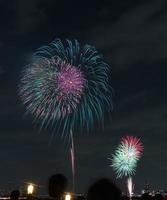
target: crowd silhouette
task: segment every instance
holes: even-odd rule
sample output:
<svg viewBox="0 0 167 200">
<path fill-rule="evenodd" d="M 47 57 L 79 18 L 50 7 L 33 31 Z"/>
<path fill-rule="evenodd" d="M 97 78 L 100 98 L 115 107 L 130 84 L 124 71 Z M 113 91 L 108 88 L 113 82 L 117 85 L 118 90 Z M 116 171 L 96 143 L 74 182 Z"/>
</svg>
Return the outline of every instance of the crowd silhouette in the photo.
<svg viewBox="0 0 167 200">
<path fill-rule="evenodd" d="M 85 195 L 79 196 L 72 195 L 71 199 L 67 199 L 69 200 L 163 200 L 167 199 L 163 195 L 159 194 L 158 194 L 153 197 L 151 196 L 147 193 L 144 194 L 140 197 L 134 197 L 122 196 L 122 193 L 118 186 L 111 180 L 107 178 L 101 178 L 94 182 L 88 189 Z M 62 174 L 53 174 L 48 180 L 48 197 L 46 198 L 39 198 L 32 195 L 26 195 L 28 196 L 23 198 L 25 199 L 30 200 L 66 200 L 65 197 L 66 192 L 68 184 L 68 181 L 66 177 Z M 21 199 L 19 190 L 15 190 L 13 191 L 12 191 L 10 196 L 10 200 L 17 200 Z"/>
<path fill-rule="evenodd" d="M 20 196 L 20 194 L 19 190 L 15 190 L 11 192 L 10 199 L 13 200 L 18 200 Z"/>
<path fill-rule="evenodd" d="M 88 190 L 87 195 L 87 200 L 104 200 L 102 199 L 107 200 L 120 200 L 121 198 L 121 192 L 119 188 L 110 180 L 106 178 L 103 178 L 97 181 L 92 185 L 90 187 Z"/>
<path fill-rule="evenodd" d="M 53 175 L 49 178 L 48 189 L 49 197 L 54 199 L 57 200 L 61 199 L 67 187 L 68 183 L 68 181 L 66 177 L 62 174 L 55 174 L 57 175 Z"/>
</svg>

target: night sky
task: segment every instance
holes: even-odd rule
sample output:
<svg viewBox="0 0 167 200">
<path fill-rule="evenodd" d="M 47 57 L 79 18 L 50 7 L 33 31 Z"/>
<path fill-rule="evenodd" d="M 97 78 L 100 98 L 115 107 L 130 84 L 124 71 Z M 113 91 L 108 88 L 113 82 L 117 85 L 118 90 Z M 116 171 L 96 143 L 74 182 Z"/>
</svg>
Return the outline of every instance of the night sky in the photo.
<svg viewBox="0 0 167 200">
<path fill-rule="evenodd" d="M 49 147 L 51 131 L 43 131 L 39 133 L 38 128 L 32 122 L 31 116 L 24 117 L 24 109 L 18 96 L 18 85 L 22 68 L 28 63 L 33 52 L 39 47 L 50 42 L 57 37 L 61 38 L 78 39 L 82 44 L 87 43 L 95 46 L 104 55 L 105 59 L 111 67 L 112 75 L 111 79 L 114 92 L 114 109 L 111 115 L 111 120 L 106 123 L 104 130 L 96 130 L 88 134 L 79 134 L 75 137 L 77 168 L 77 191 L 82 192 L 86 190 L 90 183 L 98 177 L 107 177 L 115 179 L 115 175 L 109 166 L 110 162 L 107 158 L 113 153 L 122 136 L 131 135 L 140 137 L 145 147 L 144 154 L 138 165 L 136 175 L 134 176 L 135 190 L 140 191 L 147 180 L 153 189 L 167 189 L 167 153 L 166 149 L 167 133 L 167 79 L 167 2 L 163 0 L 128 0 L 92 1 L 38 0 L 0 0 L 1 15 L 0 20 L 0 114 L 0 189 L 16 188 L 28 180 L 40 185 L 40 191 L 44 191 L 49 176 L 54 173 L 64 173 L 71 181 L 71 167 L 69 161 L 69 150 L 64 141 L 57 137 Z M 125 179 L 117 181 L 124 190 Z"/>
</svg>

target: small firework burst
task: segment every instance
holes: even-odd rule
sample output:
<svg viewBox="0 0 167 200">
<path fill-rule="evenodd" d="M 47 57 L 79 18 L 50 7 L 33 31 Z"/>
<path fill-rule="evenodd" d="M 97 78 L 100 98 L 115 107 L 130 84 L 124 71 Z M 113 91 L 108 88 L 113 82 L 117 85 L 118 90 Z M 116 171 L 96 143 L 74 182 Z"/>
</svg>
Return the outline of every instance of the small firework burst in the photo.
<svg viewBox="0 0 167 200">
<path fill-rule="evenodd" d="M 115 152 L 116 153 L 112 155 L 112 159 L 110 159 L 112 162 L 111 166 L 116 173 L 118 178 L 125 176 L 129 176 L 134 175 L 134 174 L 136 170 L 137 162 L 142 154 L 143 152 L 143 146 L 139 139 L 135 137 L 131 136 L 128 136 L 124 138 L 123 137 L 121 143 L 117 148 Z"/>
</svg>

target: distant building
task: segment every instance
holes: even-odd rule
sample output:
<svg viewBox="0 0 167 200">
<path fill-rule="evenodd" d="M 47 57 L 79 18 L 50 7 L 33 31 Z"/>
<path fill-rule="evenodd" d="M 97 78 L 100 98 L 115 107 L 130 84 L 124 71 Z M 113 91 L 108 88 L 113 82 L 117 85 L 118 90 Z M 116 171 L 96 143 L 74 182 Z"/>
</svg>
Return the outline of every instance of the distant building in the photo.
<svg viewBox="0 0 167 200">
<path fill-rule="evenodd" d="M 150 186 L 148 182 L 145 182 L 144 187 L 141 193 L 144 194 L 149 194 L 150 192 Z"/>
</svg>

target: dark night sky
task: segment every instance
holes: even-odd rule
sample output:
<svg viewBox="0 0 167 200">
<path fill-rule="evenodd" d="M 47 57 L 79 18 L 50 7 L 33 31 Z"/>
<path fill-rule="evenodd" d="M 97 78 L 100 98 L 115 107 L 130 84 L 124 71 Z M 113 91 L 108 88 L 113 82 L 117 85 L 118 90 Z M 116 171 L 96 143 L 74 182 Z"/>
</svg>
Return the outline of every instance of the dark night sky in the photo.
<svg viewBox="0 0 167 200">
<path fill-rule="evenodd" d="M 111 67 L 112 73 L 112 86 L 115 92 L 114 103 L 114 108 L 111 121 L 107 123 L 103 131 L 93 131 L 97 133 L 79 135 L 75 138 L 77 153 L 77 191 L 85 191 L 88 186 L 96 177 L 104 176 L 115 178 L 113 171 L 109 166 L 108 156 L 112 153 L 123 135 L 130 134 L 138 136 L 143 140 L 145 148 L 144 154 L 138 165 L 137 172 L 134 178 L 136 190 L 141 190 L 146 180 L 150 183 L 151 187 L 156 189 L 161 188 L 167 189 L 167 183 L 166 179 L 167 169 L 167 153 L 166 149 L 167 133 L 167 128 L 166 124 L 167 118 L 167 89 L 166 85 L 167 69 L 167 2 L 164 0 L 126 0 L 94 1 L 36 0 L 0 0 L 1 15 L 0 20 L 0 50 L 1 54 L 0 59 L 0 163 L 0 189 L 10 188 L 14 188 L 20 185 L 25 181 L 32 181 L 40 185 L 41 192 L 45 186 L 48 177 L 53 173 L 62 172 L 71 180 L 71 169 L 69 163 L 69 154 L 68 149 L 62 140 L 58 137 L 49 148 L 48 144 L 51 133 L 49 131 L 38 133 L 38 128 L 33 125 L 30 117 L 23 118 L 24 110 L 17 95 L 20 72 L 23 66 L 27 64 L 32 53 L 38 47 L 51 41 L 56 37 L 73 39 L 74 38 L 78 39 L 82 44 L 87 43 L 96 46 L 99 51 L 103 53 L 105 58 Z M 123 188 L 124 179 L 117 182 Z"/>
</svg>

